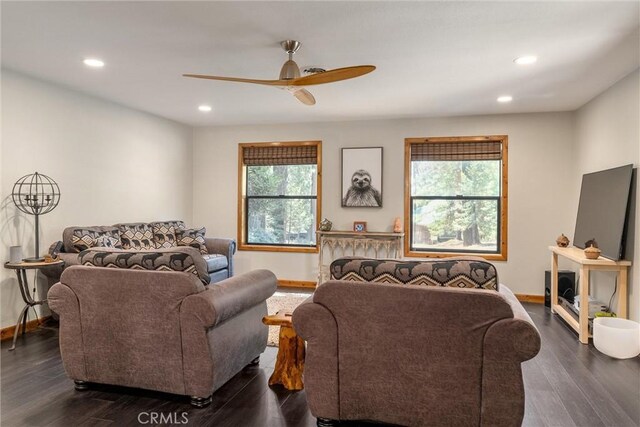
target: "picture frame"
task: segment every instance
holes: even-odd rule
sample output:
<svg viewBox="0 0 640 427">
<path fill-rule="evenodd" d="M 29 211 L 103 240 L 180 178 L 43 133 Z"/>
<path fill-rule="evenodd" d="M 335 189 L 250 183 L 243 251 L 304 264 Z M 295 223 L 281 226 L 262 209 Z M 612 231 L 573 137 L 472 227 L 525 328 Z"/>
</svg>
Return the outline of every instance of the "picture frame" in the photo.
<svg viewBox="0 0 640 427">
<path fill-rule="evenodd" d="M 342 149 L 341 158 L 342 182 L 342 190 L 341 194 L 342 202 L 342 207 L 354 207 L 381 208 L 383 200 L 383 147 L 347 147 Z"/>
<path fill-rule="evenodd" d="M 367 231 L 367 222 L 363 221 L 354 221 L 353 226 L 353 231 L 356 232 L 361 232 L 363 233 Z"/>
</svg>

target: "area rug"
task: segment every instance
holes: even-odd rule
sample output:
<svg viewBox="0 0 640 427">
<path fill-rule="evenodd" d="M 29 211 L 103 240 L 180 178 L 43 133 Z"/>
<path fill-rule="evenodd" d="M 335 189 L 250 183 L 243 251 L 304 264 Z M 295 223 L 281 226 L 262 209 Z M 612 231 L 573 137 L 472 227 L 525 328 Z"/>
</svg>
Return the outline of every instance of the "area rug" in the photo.
<svg viewBox="0 0 640 427">
<path fill-rule="evenodd" d="M 271 315 L 276 313 L 281 310 L 286 310 L 287 312 L 291 312 L 311 295 L 313 291 L 289 290 L 285 290 L 279 289 L 271 298 L 267 299 L 267 303 L 268 313 Z M 269 336 L 267 345 L 277 347 L 278 345 L 279 332 L 280 326 L 269 326 Z"/>
</svg>

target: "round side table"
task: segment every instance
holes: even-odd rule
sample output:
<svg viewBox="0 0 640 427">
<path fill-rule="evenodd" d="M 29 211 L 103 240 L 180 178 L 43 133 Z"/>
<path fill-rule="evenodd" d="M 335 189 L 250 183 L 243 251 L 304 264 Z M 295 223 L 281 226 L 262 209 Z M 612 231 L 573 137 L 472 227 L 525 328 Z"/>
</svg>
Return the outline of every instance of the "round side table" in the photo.
<svg viewBox="0 0 640 427">
<path fill-rule="evenodd" d="M 9 351 L 15 350 L 17 337 L 19 333 L 20 326 L 22 323 L 22 334 L 26 334 L 26 325 L 29 314 L 29 309 L 37 305 L 41 305 L 45 303 L 47 299 L 39 300 L 34 300 L 35 294 L 31 295 L 28 284 L 27 275 L 27 270 L 40 270 L 56 266 L 62 266 L 65 261 L 60 260 L 51 262 L 18 262 L 16 263 L 8 262 L 4 264 L 5 268 L 15 270 L 17 275 L 19 288 L 25 305 L 19 316 L 15 326 L 12 346 Z M 37 312 L 36 317 L 37 320 Z"/>
</svg>

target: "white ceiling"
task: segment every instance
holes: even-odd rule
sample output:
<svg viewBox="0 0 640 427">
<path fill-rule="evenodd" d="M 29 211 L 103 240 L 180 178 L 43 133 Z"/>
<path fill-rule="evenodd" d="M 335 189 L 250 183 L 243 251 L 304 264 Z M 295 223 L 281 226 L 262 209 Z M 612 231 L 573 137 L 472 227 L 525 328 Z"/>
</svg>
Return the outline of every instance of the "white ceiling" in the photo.
<svg viewBox="0 0 640 427">
<path fill-rule="evenodd" d="M 176 2 L 1 2 L 2 23 L 2 66 L 144 111 L 192 125 L 271 123 L 574 110 L 639 66 L 639 2 Z M 362 78 L 309 88 L 318 101 L 314 107 L 305 107 L 285 92 L 270 87 L 182 78 L 182 72 L 269 79 L 276 78 L 286 57 L 278 42 L 290 38 L 304 43 L 295 60 L 302 66 L 313 65 L 328 69 L 361 64 L 375 64 L 379 69 Z M 107 63 L 103 70 L 86 69 L 81 62 L 84 57 L 100 57 Z M 531 53 L 540 57 L 536 64 L 526 67 L 514 65 L 514 57 Z M 497 104 L 496 97 L 505 94 L 514 96 L 511 104 Z M 213 112 L 206 114 L 197 111 L 198 104 L 212 104 Z"/>
</svg>

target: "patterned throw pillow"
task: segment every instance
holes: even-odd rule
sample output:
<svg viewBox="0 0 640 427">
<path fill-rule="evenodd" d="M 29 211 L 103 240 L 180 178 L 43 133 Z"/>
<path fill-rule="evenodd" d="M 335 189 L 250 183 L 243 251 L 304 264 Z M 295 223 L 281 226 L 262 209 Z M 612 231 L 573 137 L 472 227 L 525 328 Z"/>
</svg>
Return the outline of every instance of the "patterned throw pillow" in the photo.
<svg viewBox="0 0 640 427">
<path fill-rule="evenodd" d="M 95 247 L 118 248 L 122 248 L 122 244 L 120 239 L 114 237 L 107 234 L 102 235 L 98 236 L 95 242 Z"/>
<path fill-rule="evenodd" d="M 205 239 L 204 239 L 207 228 L 203 227 L 198 229 L 188 229 L 176 230 L 177 246 L 190 246 L 200 250 L 201 254 L 208 254 L 208 252 L 205 243 Z"/>
<path fill-rule="evenodd" d="M 169 248 L 177 246 L 176 239 L 176 228 L 168 223 L 153 223 L 153 234 L 154 238 L 155 248 Z"/>
<path fill-rule="evenodd" d="M 119 227 L 121 241 L 123 249 L 129 249 L 142 250 L 155 249 L 155 244 L 153 238 L 153 230 L 147 223 L 136 223 L 132 224 L 120 224 Z"/>
<path fill-rule="evenodd" d="M 153 227 L 161 225 L 167 226 L 173 226 L 176 230 L 181 229 L 185 229 L 186 227 L 184 222 L 182 221 L 175 220 L 172 220 L 168 221 L 164 221 L 149 223 Z"/>
<path fill-rule="evenodd" d="M 102 246 L 105 247 L 122 248 L 122 243 L 117 229 L 104 231 L 88 228 L 76 228 L 73 232 L 71 239 L 73 250 L 78 253 L 89 248 Z"/>
<path fill-rule="evenodd" d="M 89 248 L 96 246 L 96 240 L 98 236 L 99 232 L 95 230 L 91 229 L 78 228 L 73 231 L 71 238 L 71 243 L 75 252 L 78 253 Z"/>
</svg>

